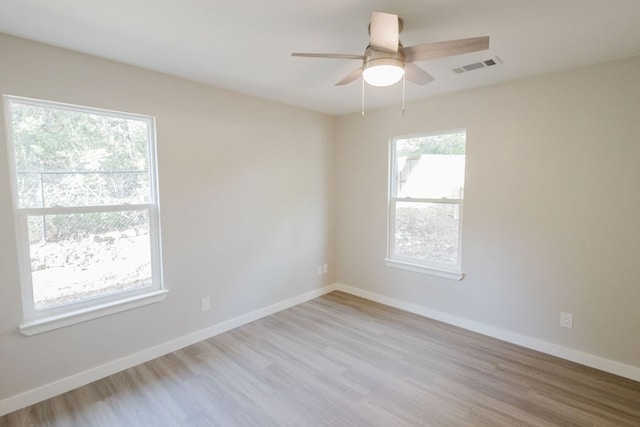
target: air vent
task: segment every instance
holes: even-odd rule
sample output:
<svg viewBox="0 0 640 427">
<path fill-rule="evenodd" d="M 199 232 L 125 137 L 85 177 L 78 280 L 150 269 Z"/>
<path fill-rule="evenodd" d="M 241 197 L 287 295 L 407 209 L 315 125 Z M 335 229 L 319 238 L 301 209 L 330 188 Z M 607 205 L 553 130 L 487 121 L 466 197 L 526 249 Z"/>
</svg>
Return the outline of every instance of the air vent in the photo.
<svg viewBox="0 0 640 427">
<path fill-rule="evenodd" d="M 479 62 L 469 64 L 454 68 L 452 70 L 454 73 L 459 74 L 479 69 L 494 66 L 498 64 L 502 64 L 502 60 L 498 56 Z"/>
</svg>

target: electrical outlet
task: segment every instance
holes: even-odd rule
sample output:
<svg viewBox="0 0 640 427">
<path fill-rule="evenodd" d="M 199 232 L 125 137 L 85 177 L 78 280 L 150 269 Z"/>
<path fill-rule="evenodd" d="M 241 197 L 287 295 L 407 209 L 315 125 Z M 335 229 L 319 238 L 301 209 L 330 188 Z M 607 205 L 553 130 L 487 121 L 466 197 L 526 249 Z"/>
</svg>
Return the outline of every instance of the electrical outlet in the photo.
<svg viewBox="0 0 640 427">
<path fill-rule="evenodd" d="M 210 310 L 211 306 L 209 297 L 208 297 L 201 299 L 201 311 L 204 312 Z"/>
<path fill-rule="evenodd" d="M 568 328 L 572 328 L 573 318 L 573 317 L 572 313 L 561 312 L 560 319 L 560 326 L 563 327 Z"/>
<path fill-rule="evenodd" d="M 323 274 L 324 274 L 328 273 L 328 264 L 323 264 Z"/>
</svg>

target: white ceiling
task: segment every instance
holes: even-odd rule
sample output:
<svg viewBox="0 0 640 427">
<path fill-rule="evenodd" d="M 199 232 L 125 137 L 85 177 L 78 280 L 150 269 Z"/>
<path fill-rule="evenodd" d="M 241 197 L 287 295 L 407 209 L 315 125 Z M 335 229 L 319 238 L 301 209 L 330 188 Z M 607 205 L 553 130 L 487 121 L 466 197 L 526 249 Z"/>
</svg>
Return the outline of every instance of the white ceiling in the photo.
<svg viewBox="0 0 640 427">
<path fill-rule="evenodd" d="M 632 56 L 640 54 L 640 0 L 225 0 L 120 0 L 98 1 L 76 0 L 0 0 L 0 32 L 54 45 L 321 112 L 338 115 L 360 111 L 361 79 L 340 88 L 333 84 L 361 65 L 358 60 L 292 58 L 290 52 L 352 53 L 361 55 L 368 42 L 367 28 L 372 10 L 396 13 L 405 21 L 401 39 L 405 46 L 452 39 L 489 35 L 492 47 L 487 51 L 420 63 L 437 80 L 422 87 L 407 82 L 407 100 L 510 80 L 527 76 Z M 401 103 L 401 84 L 388 88 L 366 88 L 367 108 Z M 502 60 L 503 64 L 462 74 L 453 74 L 452 68 L 496 56 Z"/>
</svg>

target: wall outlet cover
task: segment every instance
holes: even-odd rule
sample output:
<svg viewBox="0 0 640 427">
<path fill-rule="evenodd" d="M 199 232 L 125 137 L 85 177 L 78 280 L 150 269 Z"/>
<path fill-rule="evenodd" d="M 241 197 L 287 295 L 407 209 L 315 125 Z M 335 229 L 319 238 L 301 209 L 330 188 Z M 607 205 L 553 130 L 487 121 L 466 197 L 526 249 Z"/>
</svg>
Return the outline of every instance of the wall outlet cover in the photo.
<svg viewBox="0 0 640 427">
<path fill-rule="evenodd" d="M 572 313 L 561 312 L 560 321 L 560 326 L 563 327 L 568 328 L 572 328 L 573 318 L 573 317 Z"/>
</svg>

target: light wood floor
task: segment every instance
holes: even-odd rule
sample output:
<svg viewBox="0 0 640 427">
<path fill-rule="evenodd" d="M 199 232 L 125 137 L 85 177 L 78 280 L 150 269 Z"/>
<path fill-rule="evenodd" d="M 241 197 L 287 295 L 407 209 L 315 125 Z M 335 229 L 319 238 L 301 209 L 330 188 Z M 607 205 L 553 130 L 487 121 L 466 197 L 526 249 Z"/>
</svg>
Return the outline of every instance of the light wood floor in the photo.
<svg viewBox="0 0 640 427">
<path fill-rule="evenodd" d="M 318 426 L 640 426 L 640 383 L 621 378 L 338 292 L 334 292 L 176 352 L 0 418 L 0 427 L 20 426 Z"/>
</svg>

